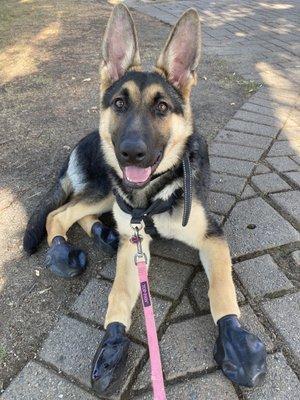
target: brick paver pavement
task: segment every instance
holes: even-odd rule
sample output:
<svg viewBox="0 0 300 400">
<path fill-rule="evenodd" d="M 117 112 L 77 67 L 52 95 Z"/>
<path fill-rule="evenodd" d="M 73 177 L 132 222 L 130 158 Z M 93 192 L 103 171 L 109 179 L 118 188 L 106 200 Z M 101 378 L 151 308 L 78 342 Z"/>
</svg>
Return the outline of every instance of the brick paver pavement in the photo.
<svg viewBox="0 0 300 400">
<path fill-rule="evenodd" d="M 299 276 L 300 176 L 300 130 L 299 73 L 300 35 L 298 22 L 300 5 L 296 0 L 276 2 L 240 1 L 187 1 L 145 2 L 129 0 L 127 4 L 172 26 L 182 11 L 191 6 L 197 7 L 203 24 L 203 51 L 229 61 L 234 71 L 244 78 L 263 83 L 262 87 L 249 99 L 218 134 L 210 146 L 212 174 L 211 209 L 223 224 L 230 244 L 234 265 L 234 274 L 245 325 L 261 336 L 267 346 L 269 371 L 265 384 L 261 388 L 246 390 L 235 387 L 218 371 L 211 354 L 216 331 L 209 313 L 207 294 L 207 282 L 196 251 L 187 248 L 180 244 L 163 241 L 153 244 L 153 259 L 150 277 L 152 284 L 168 398 L 198 400 L 224 399 L 278 400 L 299 398 L 300 388 L 299 378 L 300 320 Z M 114 259 L 106 263 L 100 272 L 99 279 L 92 279 L 66 315 L 62 317 L 43 345 L 38 359 L 29 362 L 2 395 L 2 400 L 88 399 L 98 398 L 90 391 L 89 380 L 90 362 L 102 335 L 96 328 L 102 327 L 108 292 L 114 275 Z M 133 343 L 128 364 L 128 373 L 115 399 L 151 399 L 149 367 L 141 309 L 137 308 L 130 333 Z"/>
</svg>

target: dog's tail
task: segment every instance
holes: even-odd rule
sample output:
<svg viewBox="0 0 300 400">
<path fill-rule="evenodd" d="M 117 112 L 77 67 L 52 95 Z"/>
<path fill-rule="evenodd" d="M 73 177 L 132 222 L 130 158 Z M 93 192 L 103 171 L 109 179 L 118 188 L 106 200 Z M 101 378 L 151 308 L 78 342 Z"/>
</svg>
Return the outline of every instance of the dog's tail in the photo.
<svg viewBox="0 0 300 400">
<path fill-rule="evenodd" d="M 23 247 L 26 252 L 30 255 L 36 252 L 39 245 L 43 239 L 46 233 L 46 220 L 49 213 L 64 204 L 67 200 L 71 193 L 71 189 L 67 185 L 63 185 L 63 177 L 61 174 L 60 177 L 52 188 L 47 193 L 43 198 L 34 212 L 30 218 L 27 225 L 23 240 Z"/>
</svg>

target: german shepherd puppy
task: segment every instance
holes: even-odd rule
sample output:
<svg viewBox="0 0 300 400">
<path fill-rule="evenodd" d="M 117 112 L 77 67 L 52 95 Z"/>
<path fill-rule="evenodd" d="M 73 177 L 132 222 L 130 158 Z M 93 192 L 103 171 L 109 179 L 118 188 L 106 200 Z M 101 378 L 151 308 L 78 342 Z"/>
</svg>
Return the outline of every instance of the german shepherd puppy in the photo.
<svg viewBox="0 0 300 400">
<path fill-rule="evenodd" d="M 179 240 L 190 246 L 199 250 L 200 258 L 209 280 L 209 295 L 211 314 L 219 329 L 219 334 L 214 351 L 214 358 L 229 379 L 242 385 L 253 386 L 261 382 L 266 370 L 264 346 L 258 338 L 243 329 L 238 320 L 240 314 L 231 271 L 231 260 L 228 246 L 221 229 L 209 214 L 206 198 L 209 179 L 209 162 L 206 142 L 194 129 L 190 99 L 191 89 L 196 83 L 196 70 L 200 57 L 200 24 L 197 12 L 191 8 L 183 14 L 172 31 L 159 57 L 153 72 L 142 72 L 136 32 L 131 15 L 125 5 L 118 5 L 114 9 L 109 20 L 103 43 L 103 61 L 101 72 L 100 127 L 77 144 L 65 164 L 54 187 L 47 195 L 29 221 L 24 239 L 24 248 L 30 254 L 36 250 L 46 232 L 50 248 L 47 259 L 52 271 L 62 276 L 70 277 L 79 274 L 85 267 L 86 261 L 85 254 L 67 242 L 67 231 L 77 221 L 90 236 L 108 248 L 117 247 L 117 237 L 115 233 L 102 225 L 98 218 L 105 212 L 112 211 L 116 222 L 119 239 L 115 280 L 110 294 L 105 322 L 106 333 L 93 362 L 92 380 L 93 386 L 99 393 L 106 394 L 114 390 L 124 368 L 129 344 L 126 334 L 131 324 L 131 313 L 139 295 L 139 281 L 134 259 L 136 248 L 129 240 L 132 235 L 131 216 L 120 208 L 114 193 L 132 208 L 146 208 L 158 199 L 167 200 L 176 192 L 178 197 L 170 210 L 153 216 L 154 226 L 161 237 Z M 193 176 L 191 213 L 187 226 L 182 226 L 183 201 L 181 191 L 184 182 L 182 163 L 184 155 L 188 155 Z M 143 250 L 150 261 L 149 244 L 153 238 L 143 231 Z"/>
</svg>

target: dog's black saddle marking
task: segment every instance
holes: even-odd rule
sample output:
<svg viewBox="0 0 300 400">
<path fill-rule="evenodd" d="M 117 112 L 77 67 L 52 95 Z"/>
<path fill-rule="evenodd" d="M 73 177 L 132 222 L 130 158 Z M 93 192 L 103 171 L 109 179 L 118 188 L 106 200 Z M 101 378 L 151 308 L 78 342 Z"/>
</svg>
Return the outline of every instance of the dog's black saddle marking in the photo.
<svg viewBox="0 0 300 400">
<path fill-rule="evenodd" d="M 116 189 L 112 189 L 117 202 L 122 211 L 132 216 L 131 220 L 131 224 L 139 224 L 142 220 L 145 225 L 144 231 L 152 237 L 157 237 L 159 235 L 154 223 L 152 216 L 156 214 L 160 214 L 167 211 L 171 211 L 179 199 L 184 195 L 184 209 L 182 222 L 182 226 L 186 226 L 188 222 L 191 210 L 192 194 L 192 175 L 189 157 L 187 154 L 183 159 L 184 183 L 184 189 L 180 188 L 175 190 L 167 200 L 158 199 L 151 203 L 149 207 L 145 208 L 134 208 L 126 202 Z"/>
</svg>

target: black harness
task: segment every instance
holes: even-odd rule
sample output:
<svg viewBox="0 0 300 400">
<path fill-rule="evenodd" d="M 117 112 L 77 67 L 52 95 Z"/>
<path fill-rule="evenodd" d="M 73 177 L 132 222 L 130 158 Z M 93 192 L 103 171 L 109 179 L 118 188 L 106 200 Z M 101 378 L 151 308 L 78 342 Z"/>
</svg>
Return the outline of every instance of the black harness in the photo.
<svg viewBox="0 0 300 400">
<path fill-rule="evenodd" d="M 152 237 L 159 236 L 158 232 L 154 224 L 152 216 L 156 214 L 160 214 L 171 210 L 182 196 L 184 196 L 184 206 L 182 222 L 182 226 L 186 226 L 188 222 L 191 210 L 192 196 L 192 174 L 189 156 L 186 154 L 183 159 L 182 163 L 183 167 L 184 183 L 184 187 L 175 190 L 167 200 L 158 199 L 151 203 L 148 208 L 134 208 L 126 202 L 122 196 L 114 188 L 113 192 L 120 209 L 126 213 L 131 215 L 131 224 L 139 224 L 142 220 L 145 226 L 144 231 Z"/>
</svg>

